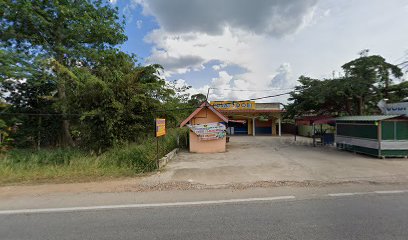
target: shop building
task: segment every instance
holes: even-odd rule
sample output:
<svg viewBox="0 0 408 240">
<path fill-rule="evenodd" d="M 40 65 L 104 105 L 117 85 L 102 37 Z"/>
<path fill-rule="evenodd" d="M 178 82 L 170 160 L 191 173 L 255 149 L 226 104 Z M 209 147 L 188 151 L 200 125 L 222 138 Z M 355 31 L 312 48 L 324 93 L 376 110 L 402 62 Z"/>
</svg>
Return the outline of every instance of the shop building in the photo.
<svg viewBox="0 0 408 240">
<path fill-rule="evenodd" d="M 258 135 L 281 136 L 281 122 L 283 110 L 280 107 L 281 103 L 256 103 L 252 101 L 224 101 L 220 102 L 204 102 L 181 123 L 180 127 L 186 126 L 190 129 L 189 136 L 189 146 L 190 152 L 201 153 L 226 152 L 227 135 L 247 135 L 254 136 Z"/>
<path fill-rule="evenodd" d="M 189 146 L 190 152 L 201 153 L 207 153 L 226 152 L 226 124 L 228 123 L 228 119 L 207 102 L 203 102 L 195 111 L 180 124 L 180 127 L 188 126 L 190 130 L 189 135 Z"/>
<path fill-rule="evenodd" d="M 281 108 L 282 104 L 280 103 L 257 103 L 253 101 L 214 101 L 210 103 L 214 108 L 227 117 L 229 121 L 227 131 L 229 135 L 250 135 L 254 136 L 259 135 L 281 136 L 282 130 L 282 114 L 286 111 Z"/>
</svg>

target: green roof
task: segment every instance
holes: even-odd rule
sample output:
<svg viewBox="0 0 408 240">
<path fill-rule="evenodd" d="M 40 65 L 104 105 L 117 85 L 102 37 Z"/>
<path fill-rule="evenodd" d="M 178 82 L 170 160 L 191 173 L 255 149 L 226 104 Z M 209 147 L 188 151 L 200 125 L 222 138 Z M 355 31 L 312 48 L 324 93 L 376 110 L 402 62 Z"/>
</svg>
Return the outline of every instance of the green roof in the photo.
<svg viewBox="0 0 408 240">
<path fill-rule="evenodd" d="M 367 116 L 346 116 L 335 118 L 336 121 L 379 121 L 394 118 L 401 116 L 402 115 L 371 115 Z"/>
</svg>

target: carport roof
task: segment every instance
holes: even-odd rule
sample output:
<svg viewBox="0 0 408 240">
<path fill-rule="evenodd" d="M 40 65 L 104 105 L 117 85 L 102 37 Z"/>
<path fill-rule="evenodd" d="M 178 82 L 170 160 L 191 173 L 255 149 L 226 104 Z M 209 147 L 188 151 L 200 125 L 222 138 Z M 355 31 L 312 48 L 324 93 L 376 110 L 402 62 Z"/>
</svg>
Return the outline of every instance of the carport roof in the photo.
<svg viewBox="0 0 408 240">
<path fill-rule="evenodd" d="M 402 115 L 370 115 L 368 116 L 346 116 L 335 118 L 336 121 L 379 121 L 399 117 Z"/>
</svg>

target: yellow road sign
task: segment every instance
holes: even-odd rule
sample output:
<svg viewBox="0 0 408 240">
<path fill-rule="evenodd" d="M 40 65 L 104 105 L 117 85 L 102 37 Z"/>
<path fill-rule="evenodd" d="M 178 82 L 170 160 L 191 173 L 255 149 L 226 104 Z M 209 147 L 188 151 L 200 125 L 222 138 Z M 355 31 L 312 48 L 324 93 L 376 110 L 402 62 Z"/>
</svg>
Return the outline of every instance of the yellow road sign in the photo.
<svg viewBox="0 0 408 240">
<path fill-rule="evenodd" d="M 156 131 L 156 137 L 164 136 L 166 133 L 166 128 L 165 119 L 156 118 L 155 121 L 156 129 L 155 133 Z"/>
</svg>

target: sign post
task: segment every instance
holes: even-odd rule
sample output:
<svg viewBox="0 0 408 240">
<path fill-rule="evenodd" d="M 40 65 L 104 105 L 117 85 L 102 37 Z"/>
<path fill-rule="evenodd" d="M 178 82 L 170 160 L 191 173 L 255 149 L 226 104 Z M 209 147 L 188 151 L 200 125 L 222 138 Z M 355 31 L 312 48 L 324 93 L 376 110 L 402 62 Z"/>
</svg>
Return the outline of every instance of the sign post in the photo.
<svg viewBox="0 0 408 240">
<path fill-rule="evenodd" d="M 158 170 L 159 168 L 159 137 L 165 136 L 166 132 L 166 128 L 165 119 L 160 118 L 156 118 L 155 121 L 155 128 L 156 146 L 156 164 Z"/>
</svg>

